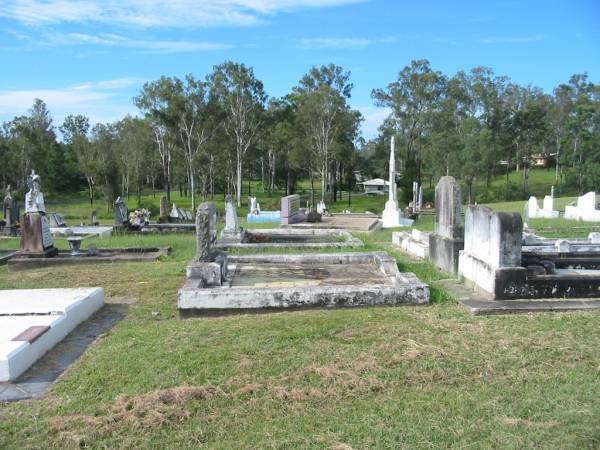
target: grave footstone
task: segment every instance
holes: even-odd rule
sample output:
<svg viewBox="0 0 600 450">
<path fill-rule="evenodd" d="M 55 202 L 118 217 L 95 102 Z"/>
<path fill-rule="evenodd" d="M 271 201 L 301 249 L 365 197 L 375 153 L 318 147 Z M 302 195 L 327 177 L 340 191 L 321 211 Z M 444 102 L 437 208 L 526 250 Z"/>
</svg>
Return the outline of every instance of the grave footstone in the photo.
<svg viewBox="0 0 600 450">
<path fill-rule="evenodd" d="M 454 178 L 450 176 L 443 176 L 436 186 L 435 193 L 435 232 L 429 236 L 429 256 L 431 260 L 436 266 L 449 273 L 457 273 L 458 269 L 459 252 L 464 248 L 464 230 L 461 223 L 461 194 L 460 187 Z"/>
</svg>

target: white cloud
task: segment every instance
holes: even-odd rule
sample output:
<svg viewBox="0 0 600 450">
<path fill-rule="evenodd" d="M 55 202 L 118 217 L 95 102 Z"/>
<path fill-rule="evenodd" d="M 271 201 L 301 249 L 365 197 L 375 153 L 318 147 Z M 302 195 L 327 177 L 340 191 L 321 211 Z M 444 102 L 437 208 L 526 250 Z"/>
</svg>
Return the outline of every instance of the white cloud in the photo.
<svg viewBox="0 0 600 450">
<path fill-rule="evenodd" d="M 137 110 L 132 101 L 132 89 L 136 86 L 141 85 L 144 80 L 137 78 L 122 78 L 117 79 L 71 85 L 63 88 L 49 89 L 11 90 L 0 91 L 0 121 L 10 120 L 15 116 L 27 113 L 36 98 L 42 99 L 47 105 L 56 124 L 61 124 L 65 116 L 72 114 L 83 114 L 89 117 L 92 123 L 114 121 L 122 118 L 127 114 L 135 114 Z"/>
<path fill-rule="evenodd" d="M 362 38 L 334 37 L 303 38 L 298 41 L 298 48 L 303 50 L 316 49 L 361 49 L 376 43 L 387 44 L 396 42 L 397 38 L 394 36 L 386 36 L 386 37 L 374 39 Z"/>
<path fill-rule="evenodd" d="M 383 123 L 385 119 L 391 114 L 391 108 L 383 108 L 372 106 L 358 106 L 357 109 L 362 113 L 364 120 L 361 124 L 361 132 L 363 137 L 368 140 L 377 136 L 378 134 L 378 129 Z"/>
<path fill-rule="evenodd" d="M 353 38 L 328 38 L 325 37 L 321 38 L 305 38 L 300 40 L 298 44 L 299 48 L 304 50 L 329 48 L 340 49 L 363 48 L 371 44 L 373 42 L 369 39 Z"/>
<path fill-rule="evenodd" d="M 516 36 L 494 37 L 490 37 L 481 39 L 480 42 L 484 44 L 519 44 L 537 42 L 543 41 L 546 37 L 543 35 L 533 35 L 529 36 Z"/>
<path fill-rule="evenodd" d="M 362 2 L 366 0 L 173 0 L 169 1 L 159 0 L 5 0 L 0 7 L 0 15 L 31 25 L 66 23 L 87 23 L 91 22 L 149 27 L 187 27 L 192 28 L 227 25 L 242 26 L 261 24 L 266 16 L 280 12 L 288 12 L 304 8 L 329 7 Z"/>
<path fill-rule="evenodd" d="M 135 48 L 146 50 L 152 52 L 165 53 L 197 52 L 223 50 L 233 47 L 227 44 L 214 42 L 188 41 L 156 41 L 150 40 L 134 39 L 115 34 L 107 33 L 102 33 L 98 35 L 92 35 L 81 33 L 70 33 L 65 35 L 54 35 L 53 38 L 58 42 L 76 44 L 80 43 L 107 46 Z"/>
</svg>

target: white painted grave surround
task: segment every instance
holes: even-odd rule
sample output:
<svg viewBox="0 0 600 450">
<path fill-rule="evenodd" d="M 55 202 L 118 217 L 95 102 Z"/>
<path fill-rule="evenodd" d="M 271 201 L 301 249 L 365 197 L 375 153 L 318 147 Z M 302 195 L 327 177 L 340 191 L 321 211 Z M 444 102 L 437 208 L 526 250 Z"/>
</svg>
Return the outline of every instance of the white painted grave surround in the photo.
<svg viewBox="0 0 600 450">
<path fill-rule="evenodd" d="M 102 307 L 104 303 L 104 290 L 98 286 L 93 288 L 55 289 L 36 289 L 4 290 L 0 291 L 0 382 L 15 380 L 50 349 L 60 342 L 78 325 Z M 46 326 L 51 327 L 32 342 L 12 340 L 33 326 Z"/>
<path fill-rule="evenodd" d="M 596 192 L 589 192 L 584 195 L 577 198 L 577 205 L 567 205 L 565 209 L 565 213 L 564 217 L 567 219 L 571 219 L 583 221 L 589 221 L 591 222 L 600 221 L 600 210 L 596 209 Z"/>
<path fill-rule="evenodd" d="M 396 179 L 395 160 L 394 137 L 393 135 L 391 139 L 391 144 L 389 166 L 389 198 L 385 205 L 385 208 L 382 215 L 383 228 L 391 228 L 400 226 L 400 212 L 398 208 Z"/>
</svg>

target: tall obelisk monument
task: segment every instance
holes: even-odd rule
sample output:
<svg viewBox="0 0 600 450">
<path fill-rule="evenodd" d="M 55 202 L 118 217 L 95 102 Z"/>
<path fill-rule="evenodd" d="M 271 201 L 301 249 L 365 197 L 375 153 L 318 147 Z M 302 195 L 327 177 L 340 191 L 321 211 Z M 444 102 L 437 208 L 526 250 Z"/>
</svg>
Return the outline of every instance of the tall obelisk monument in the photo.
<svg viewBox="0 0 600 450">
<path fill-rule="evenodd" d="M 397 197 L 396 175 L 395 162 L 394 135 L 391 138 L 391 143 L 389 167 L 389 198 L 385 205 L 385 208 L 383 212 L 383 228 L 399 227 L 400 223 L 400 212 L 398 208 Z"/>
</svg>

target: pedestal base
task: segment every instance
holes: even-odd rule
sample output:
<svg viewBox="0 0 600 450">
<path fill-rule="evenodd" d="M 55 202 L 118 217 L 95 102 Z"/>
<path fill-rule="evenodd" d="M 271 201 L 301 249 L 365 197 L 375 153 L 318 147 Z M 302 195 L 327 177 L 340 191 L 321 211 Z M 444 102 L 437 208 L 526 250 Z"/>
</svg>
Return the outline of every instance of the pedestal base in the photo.
<svg viewBox="0 0 600 450">
<path fill-rule="evenodd" d="M 455 274 L 458 273 L 459 252 L 464 248 L 464 240 L 460 239 L 452 239 L 433 234 L 429 235 L 429 257 L 434 265 L 446 272 Z"/>
<path fill-rule="evenodd" d="M 387 201 L 382 216 L 383 228 L 387 228 L 398 227 L 400 226 L 400 212 L 397 206 L 397 203 L 393 201 Z"/>
</svg>

